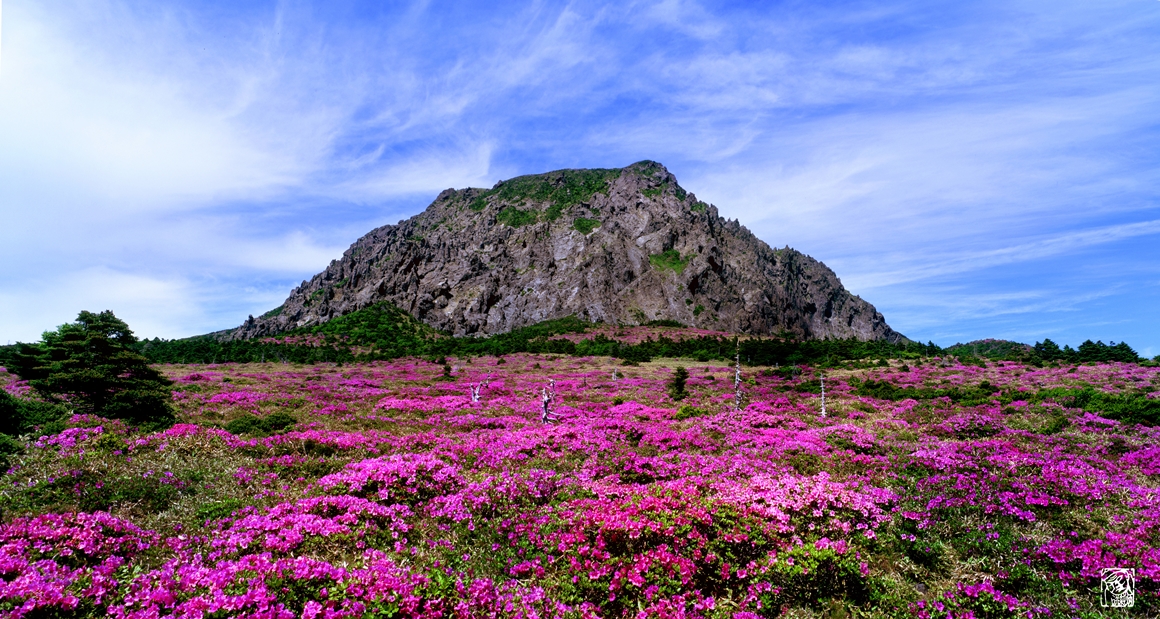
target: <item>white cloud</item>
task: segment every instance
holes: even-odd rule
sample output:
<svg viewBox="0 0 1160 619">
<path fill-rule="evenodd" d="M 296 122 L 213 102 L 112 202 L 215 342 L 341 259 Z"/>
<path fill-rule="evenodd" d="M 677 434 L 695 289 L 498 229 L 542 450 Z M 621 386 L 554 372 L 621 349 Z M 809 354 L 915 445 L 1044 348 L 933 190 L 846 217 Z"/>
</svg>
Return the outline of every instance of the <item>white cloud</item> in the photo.
<svg viewBox="0 0 1160 619">
<path fill-rule="evenodd" d="M 954 254 L 923 253 L 923 264 L 909 264 L 897 270 L 881 269 L 871 273 L 858 274 L 853 278 L 848 278 L 848 285 L 860 290 L 866 290 L 965 272 L 983 270 L 991 267 L 1031 261 L 1079 251 L 1097 245 L 1106 244 L 1141 236 L 1160 235 L 1160 220 L 1156 220 L 1096 228 L 1049 237 L 1013 246 Z"/>
<path fill-rule="evenodd" d="M 383 165 L 335 188 L 334 193 L 345 198 L 366 201 L 394 196 L 419 193 L 436 194 L 445 188 L 491 187 L 497 179 L 489 180 L 492 146 L 486 143 L 465 144 L 465 151 L 454 153 L 440 152 L 426 153 Z"/>
<path fill-rule="evenodd" d="M 80 197 L 102 203 L 104 208 L 131 212 L 177 206 L 185 207 L 223 195 L 247 195 L 288 184 L 303 171 L 302 165 L 283 154 L 246 139 L 221 112 L 189 99 L 181 83 L 162 73 L 122 72 L 68 39 L 35 10 L 18 4 L 9 10 L 0 102 L 0 169 L 7 194 L 67 203 Z"/>
<path fill-rule="evenodd" d="M 291 279 L 310 276 L 386 215 L 410 214 L 445 187 L 486 186 L 511 175 L 582 165 L 605 167 L 648 158 L 668 164 L 685 186 L 775 245 L 791 245 L 831 264 L 853 290 L 902 308 L 912 282 L 959 282 L 987 316 L 1005 321 L 1057 293 L 1082 298 L 1061 288 L 1037 287 L 1021 296 L 988 290 L 984 272 L 1154 235 L 1160 163 L 1154 152 L 1160 49 L 1152 33 L 1159 17 L 1138 3 L 989 4 L 733 5 L 677 0 L 600 5 L 534 3 L 441 11 L 426 2 L 382 5 L 384 14 L 354 14 L 327 4 L 154 4 L 107 0 L 66 0 L 51 4 L 9 0 L 0 78 L 0 257 L 12 265 L 0 283 L 30 322 L 70 320 L 96 293 L 63 285 L 85 264 L 129 307 L 166 311 L 158 298 L 196 299 L 177 324 L 222 328 L 277 302 Z M 948 323 L 902 311 L 887 316 L 902 316 L 932 330 Z M 1116 276 L 1106 275 L 1093 288 L 1118 291 Z"/>
<path fill-rule="evenodd" d="M 274 273 L 297 273 L 318 271 L 332 260 L 340 258 L 347 246 L 335 247 L 322 247 L 304 233 L 296 231 L 280 238 L 266 240 L 250 239 L 237 239 L 223 244 L 233 248 L 223 257 L 230 264 L 249 269 Z"/>
<path fill-rule="evenodd" d="M 1092 224 L 1092 218 L 1150 206 L 1123 200 L 1120 192 L 1158 173 L 1128 168 L 1109 159 L 1109 136 L 1128 136 L 1148 119 L 1140 107 L 1160 100 L 1131 90 L 1068 100 L 1050 100 L 1030 105 L 975 104 L 909 113 L 824 117 L 766 135 L 746 152 L 723 165 L 701 169 L 686 184 L 759 232 L 810 250 L 824 247 L 835 257 L 890 251 L 880 240 L 894 237 L 918 258 L 949 243 L 988 247 L 1032 234 Z"/>
<path fill-rule="evenodd" d="M 703 40 L 710 40 L 722 34 L 726 29 L 725 25 L 708 12 L 703 6 L 691 0 L 662 0 L 645 7 L 643 15 L 657 23 L 676 31 Z"/>
<path fill-rule="evenodd" d="M 98 267 L 65 273 L 19 290 L 0 291 L 0 323 L 5 325 L 4 339 L 16 341 L 37 341 L 43 331 L 74 320 L 81 310 L 98 311 L 109 309 L 126 321 L 139 337 L 187 331 L 183 324 L 197 321 L 201 312 L 189 283 L 178 279 L 160 279 Z"/>
</svg>

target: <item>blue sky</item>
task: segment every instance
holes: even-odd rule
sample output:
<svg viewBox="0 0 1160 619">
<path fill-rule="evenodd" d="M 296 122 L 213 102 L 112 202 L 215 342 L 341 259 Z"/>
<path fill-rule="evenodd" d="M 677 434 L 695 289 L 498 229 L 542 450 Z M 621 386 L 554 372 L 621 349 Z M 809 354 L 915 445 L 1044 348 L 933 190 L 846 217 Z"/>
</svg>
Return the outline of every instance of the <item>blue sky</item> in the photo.
<svg viewBox="0 0 1160 619">
<path fill-rule="evenodd" d="M 179 337 L 227 328 L 272 307 L 369 229 L 419 213 L 444 187 L 489 187 L 505 177 L 569 167 L 620 167 L 645 158 L 661 161 L 692 191 L 775 247 L 789 245 L 827 263 L 849 289 L 877 306 L 895 330 L 943 345 L 983 338 L 1126 341 L 1150 357 L 1160 351 L 1160 1 L 1088 2 L 621 2 L 615 3 L 329 2 L 10 1 L 3 4 L 0 65 L 0 341 L 30 341 L 83 310 L 112 309 L 142 336 Z"/>
</svg>

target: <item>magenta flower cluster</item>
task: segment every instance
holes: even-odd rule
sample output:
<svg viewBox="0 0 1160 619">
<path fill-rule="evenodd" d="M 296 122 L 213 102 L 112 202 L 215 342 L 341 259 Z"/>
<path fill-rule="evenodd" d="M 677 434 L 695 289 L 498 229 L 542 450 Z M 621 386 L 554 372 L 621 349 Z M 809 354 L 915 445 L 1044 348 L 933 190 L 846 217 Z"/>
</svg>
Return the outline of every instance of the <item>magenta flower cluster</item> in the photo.
<svg viewBox="0 0 1160 619">
<path fill-rule="evenodd" d="M 686 399 L 675 403 L 665 391 L 671 372 L 649 366 L 611 366 L 603 359 L 513 355 L 454 361 L 453 380 L 444 380 L 442 365 L 418 360 L 339 366 L 294 367 L 281 365 L 169 367 L 183 424 L 145 435 L 106 420 L 77 417 L 61 434 L 32 438 L 0 485 L 6 520 L 0 526 L 0 616 L 227 617 L 776 617 L 795 607 L 826 604 L 877 605 L 889 614 L 936 618 L 1081 616 L 1099 607 L 1098 586 L 1104 568 L 1134 568 L 1143 607 L 1160 610 L 1160 430 L 1118 422 L 1062 402 L 1036 398 L 1041 389 L 1090 386 L 1112 393 L 1152 394 L 1160 382 L 1157 369 L 1121 364 L 1039 369 L 1005 361 L 983 368 L 939 360 L 915 367 L 826 374 L 827 417 L 820 417 L 820 396 L 810 389 L 811 370 L 792 378 L 746 370 L 745 406 L 735 411 L 731 366 L 692 364 Z M 852 377 L 928 389 L 993 384 L 993 400 L 964 404 L 944 398 L 889 401 L 858 395 Z M 274 436 L 236 436 L 221 428 L 230 417 L 294 414 L 299 424 Z M 540 394 L 553 380 L 555 423 L 541 423 Z M 223 473 L 184 467 L 203 453 L 219 454 Z M 149 497 L 118 489 L 123 486 L 164 492 L 170 502 L 146 509 Z M 82 500 L 106 500 L 101 509 L 81 509 Z"/>
</svg>

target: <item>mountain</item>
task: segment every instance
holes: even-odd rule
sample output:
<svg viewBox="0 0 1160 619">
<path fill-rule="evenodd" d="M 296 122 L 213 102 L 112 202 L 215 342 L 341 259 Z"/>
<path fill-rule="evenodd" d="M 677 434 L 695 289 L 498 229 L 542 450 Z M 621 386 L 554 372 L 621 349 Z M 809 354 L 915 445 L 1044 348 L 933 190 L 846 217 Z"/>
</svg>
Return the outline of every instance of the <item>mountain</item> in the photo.
<svg viewBox="0 0 1160 619">
<path fill-rule="evenodd" d="M 716 209 L 683 189 L 663 165 L 645 160 L 622 169 L 562 170 L 501 181 L 491 189 L 445 189 L 425 211 L 405 221 L 371 230 L 322 272 L 295 288 L 282 306 L 224 335 L 231 340 L 278 334 L 294 328 L 318 324 L 382 301 L 389 301 L 430 326 L 456 335 L 495 334 L 570 314 L 592 322 L 639 324 L 655 320 L 673 320 L 693 327 L 754 334 L 792 333 L 800 337 L 905 341 L 870 304 L 845 290 L 827 266 L 790 248 L 773 249 L 735 221 L 721 219 Z"/>
</svg>

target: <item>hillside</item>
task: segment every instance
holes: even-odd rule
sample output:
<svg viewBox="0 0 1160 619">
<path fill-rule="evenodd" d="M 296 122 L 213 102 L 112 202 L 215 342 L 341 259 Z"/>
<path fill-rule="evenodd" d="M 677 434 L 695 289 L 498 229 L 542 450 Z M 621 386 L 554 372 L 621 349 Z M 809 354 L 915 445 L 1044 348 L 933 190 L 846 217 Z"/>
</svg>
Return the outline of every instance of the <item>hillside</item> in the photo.
<svg viewBox="0 0 1160 619">
<path fill-rule="evenodd" d="M 563 170 L 502 181 L 491 189 L 446 190 L 422 213 L 398 224 L 380 227 L 363 236 L 325 270 L 294 289 L 283 305 L 221 336 L 230 340 L 275 335 L 324 322 L 386 300 L 433 328 L 459 336 L 503 333 L 547 320 L 575 316 L 584 321 L 631 325 L 670 319 L 692 327 L 756 335 L 791 334 L 797 337 L 905 341 L 872 305 L 845 290 L 834 273 L 823 264 L 788 247 L 774 250 L 735 221 L 721 219 L 716 210 L 679 186 L 674 176 L 656 162 L 641 162 L 622 169 Z"/>
</svg>

